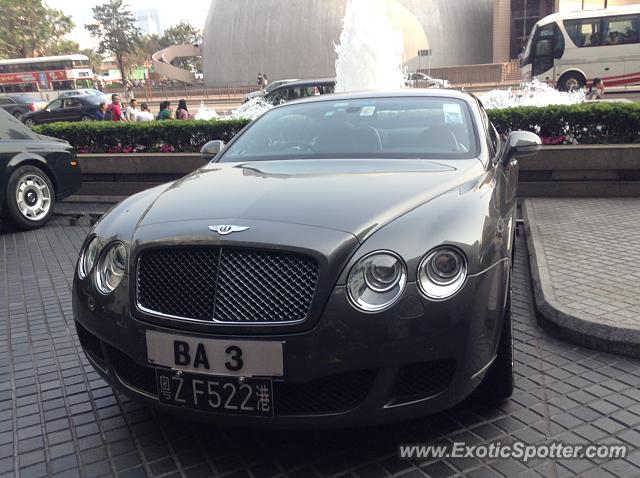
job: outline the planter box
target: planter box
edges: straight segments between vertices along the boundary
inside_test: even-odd
[[[604,197],[631,196],[640,197],[640,144],[619,145],[544,146],[538,156],[520,161],[520,197],[575,197],[598,196]],[[144,153],[140,154],[82,154],[78,156],[83,173],[83,187],[71,200],[100,200],[113,201],[159,184],[177,179],[206,164],[198,153]]]

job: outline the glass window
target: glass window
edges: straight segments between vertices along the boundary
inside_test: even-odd
[[[62,100],[57,99],[48,104],[47,107],[48,110],[54,110],[62,108]]]
[[[33,139],[37,136],[31,130],[10,114],[1,109],[0,110],[0,140],[26,140]]]
[[[82,106],[82,102],[79,99],[75,98],[64,99],[64,108],[71,108],[78,107]]]
[[[9,98],[4,97],[0,97],[0,105],[11,105],[15,103],[14,101]]]
[[[564,26],[570,38],[577,47],[583,47],[602,46],[602,41],[601,18],[589,18],[587,19],[576,19],[564,20]]]
[[[276,160],[284,159],[357,158],[467,159],[477,157],[477,138],[467,102],[452,98],[409,97],[405,98],[377,98],[350,100],[333,100],[301,103],[269,111],[257,120],[225,150],[221,158],[222,162]]]
[[[640,32],[640,15],[631,15],[629,16],[604,18],[603,26],[604,36],[604,45],[617,45],[638,43],[640,40],[639,36]]]

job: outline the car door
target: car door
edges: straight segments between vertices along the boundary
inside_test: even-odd
[[[78,97],[74,97],[63,98],[62,117],[61,121],[79,121],[83,114],[83,103]]]
[[[63,115],[63,99],[56,99],[48,104],[41,112],[37,113],[37,122],[44,123],[59,121],[62,121]]]

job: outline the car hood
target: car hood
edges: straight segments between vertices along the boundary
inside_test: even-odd
[[[145,226],[169,222],[207,220],[214,224],[232,224],[241,226],[243,220],[253,220],[304,225],[347,232],[361,239],[388,222],[443,193],[482,174],[484,168],[479,160],[434,161],[430,160],[297,160],[210,164],[174,183],[160,194],[146,212],[138,226]]]

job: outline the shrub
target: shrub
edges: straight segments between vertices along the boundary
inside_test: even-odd
[[[70,123],[51,123],[34,127],[35,132],[69,141],[80,153],[161,152],[198,152],[205,143],[213,139],[220,139],[227,142],[247,124],[249,120],[213,120],[209,121],[191,120],[189,121],[158,121],[131,123],[104,121],[90,121]]]
[[[524,130],[533,132],[541,136],[546,144],[576,143],[588,144],[631,143],[640,140],[640,104],[634,103],[612,103],[600,102],[568,106],[556,105],[545,107],[522,107],[487,111],[498,132],[505,134],[515,130]]]
[[[197,152],[207,142],[213,139],[220,139],[228,143],[250,120],[219,120],[203,121],[193,120],[189,121],[155,121],[144,123],[128,123],[91,121],[74,123],[54,123],[36,126],[34,130],[39,133],[63,139],[72,144],[80,153],[165,152]],[[629,143],[638,141],[640,129],[640,103],[604,103],[600,102],[569,106],[523,107],[488,111],[489,116],[500,133],[505,134],[517,129],[535,132],[541,136],[545,144],[579,143],[586,144]]]

